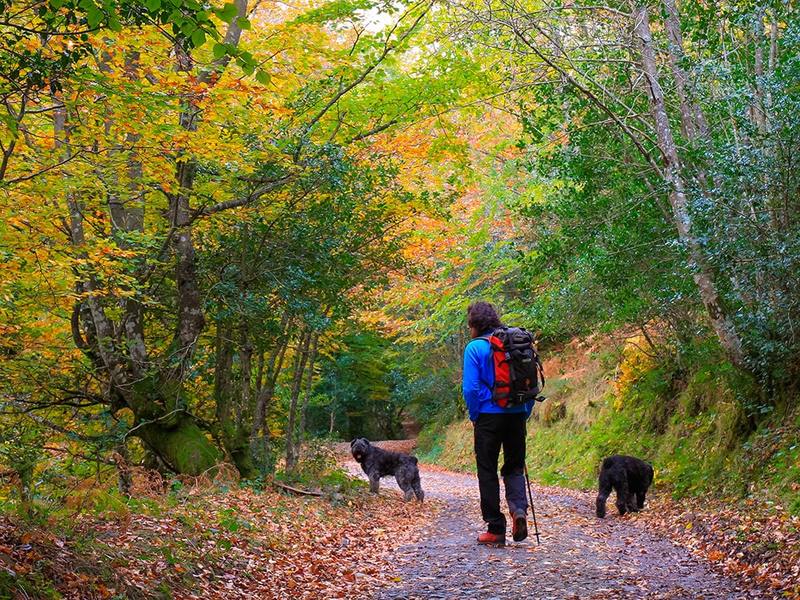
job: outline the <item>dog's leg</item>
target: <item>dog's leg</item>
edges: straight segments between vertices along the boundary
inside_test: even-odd
[[[421,484],[419,476],[417,476],[412,483],[412,487],[417,499],[420,503],[424,501],[424,493],[421,487]]]
[[[629,490],[628,485],[627,476],[625,473],[615,487],[617,495],[616,501],[616,505],[620,515],[624,515],[628,511],[628,507],[630,502],[629,497]]]
[[[407,502],[411,500],[413,496],[413,491],[411,483],[407,480],[404,473],[398,472],[395,476],[397,483],[400,488],[404,493],[404,500]]]
[[[369,476],[370,489],[370,493],[379,494],[380,476],[374,473]]]
[[[610,483],[601,481],[598,495],[596,501],[596,515],[600,518],[604,518],[606,514],[606,502],[612,490],[612,487]]]
[[[636,493],[637,501],[637,507],[639,510],[643,509],[645,501],[646,491],[647,490],[643,490]]]

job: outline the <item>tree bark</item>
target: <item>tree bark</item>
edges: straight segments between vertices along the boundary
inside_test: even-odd
[[[176,166],[177,192],[169,195],[169,210],[171,228],[174,232],[173,245],[176,256],[176,278],[178,301],[178,324],[174,339],[175,352],[179,367],[176,376],[180,379],[189,367],[197,340],[205,325],[205,320],[197,276],[196,254],[192,237],[192,219],[190,203],[198,163],[193,157],[179,159]],[[179,118],[180,126],[188,132],[196,132],[201,111],[192,98],[185,96]],[[245,17],[247,10],[247,0],[236,0],[237,17],[233,19],[226,32],[225,43],[234,46],[238,45],[242,31],[237,18]],[[176,71],[190,73],[194,68],[193,57],[179,44],[175,44]],[[226,55],[212,63],[212,69],[201,73],[197,80],[209,84],[214,73],[224,70],[231,58]]]
[[[290,313],[287,309],[282,316],[279,336],[270,356],[266,369],[266,380],[262,386],[260,380],[257,389],[257,394],[251,431],[251,438],[256,439],[261,431],[266,434],[265,420],[268,406],[273,394],[278,375],[282,368],[284,355],[288,345],[287,338],[288,328],[290,321]]]
[[[319,337],[319,333],[314,333],[310,353],[308,360],[308,367],[306,373],[305,390],[303,402],[300,414],[300,419],[299,428],[297,436],[297,448],[300,448],[306,432],[308,407],[311,395],[313,382],[314,368],[318,350]]]
[[[220,453],[202,429],[195,423],[193,419],[184,413],[178,413],[175,425],[168,426],[162,425],[158,422],[146,422],[137,426],[135,434],[145,442],[168,467],[176,472],[197,476],[208,472],[218,464],[221,458]]]
[[[721,344],[732,361],[739,366],[746,366],[741,340],[732,321],[723,308],[721,299],[715,283],[713,273],[704,256],[703,249],[692,228],[692,220],[685,191],[685,186],[681,173],[681,164],[665,105],[663,90],[660,86],[647,6],[637,6],[633,12],[634,30],[639,42],[643,69],[647,80],[651,109],[654,117],[657,136],[664,163],[664,178],[670,189],[669,199],[673,214],[673,220],[681,240],[686,246],[694,266],[694,279],[714,330]]]
[[[218,427],[218,437],[242,478],[253,478],[257,472],[248,442],[249,424],[247,417],[248,411],[244,404],[249,401],[249,390],[245,390],[245,386],[249,384],[250,371],[247,345],[238,350],[240,370],[239,387],[235,386],[233,369],[234,347],[230,329],[223,323],[218,325],[216,344],[216,360],[214,392]],[[241,341],[246,344],[246,338]]]
[[[292,386],[286,435],[286,472],[293,472],[297,464],[298,455],[295,443],[295,433],[297,410],[297,405],[304,373],[308,357],[309,347],[312,335],[310,331],[303,333],[295,357],[294,369]]]
[[[175,174],[177,191],[169,196],[170,225],[173,232],[173,243],[176,259],[175,272],[178,302],[178,323],[175,335],[175,354],[179,367],[175,376],[180,379],[188,368],[192,358],[196,342],[205,325],[197,276],[196,254],[193,242],[190,207],[190,200],[193,189],[197,165],[194,158],[189,157],[178,160]],[[199,109],[191,98],[184,98],[179,120],[181,127],[189,132],[196,132]],[[194,69],[191,57],[180,45],[176,43],[177,71],[189,73]]]
[[[708,125],[700,105],[691,96],[691,85],[682,64],[685,56],[680,17],[675,0],[663,0],[663,5],[666,13],[665,26],[669,42],[669,60],[676,86],[676,93],[679,100],[681,119],[681,129],[687,140],[692,141],[706,138],[709,132]]]

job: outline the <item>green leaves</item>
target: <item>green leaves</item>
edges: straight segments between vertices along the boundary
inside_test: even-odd
[[[255,71],[257,67],[257,62],[254,57],[251,53],[246,51],[242,51],[236,55],[236,59],[243,72],[247,75],[252,75]]]
[[[366,11],[373,7],[375,3],[374,0],[334,0],[324,4],[318,8],[307,11],[303,13],[294,20],[294,23],[327,23],[339,20],[350,18],[359,11]]]
[[[232,3],[227,3],[220,9],[213,9],[218,18],[226,23],[231,23],[238,13],[236,6]]]
[[[266,85],[270,83],[271,77],[268,72],[263,70],[259,70],[256,74],[256,79],[260,84]]]
[[[200,29],[196,29],[191,35],[191,40],[194,47],[198,47],[202,46],[205,42],[206,38],[204,31]]]
[[[94,29],[100,24],[104,17],[102,10],[101,10],[93,4],[88,8],[86,15],[87,23],[90,28]]]
[[[212,53],[215,59],[223,58],[228,52],[228,48],[225,44],[219,43],[215,43],[212,50]]]

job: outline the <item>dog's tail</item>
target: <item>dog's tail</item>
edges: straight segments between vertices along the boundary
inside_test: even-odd
[[[413,456],[411,456],[412,460],[413,460],[414,464],[418,464],[418,460],[417,457]]]

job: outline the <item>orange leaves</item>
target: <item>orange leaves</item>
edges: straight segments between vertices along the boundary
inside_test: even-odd
[[[411,508],[396,495],[375,497],[359,495],[342,504],[326,500],[288,497],[271,490],[258,493],[235,487],[228,492],[198,486],[183,488],[177,498],[156,497],[134,518],[107,513],[106,517],[79,515],[70,525],[71,532],[65,539],[39,529],[23,538],[9,521],[0,521],[0,558],[11,557],[15,572],[47,579],[64,597],[77,597],[76,590],[82,590],[86,598],[136,595],[149,596],[167,588],[178,598],[247,598],[282,599],[290,596],[303,599],[368,597],[375,588],[395,578],[392,559],[395,548],[414,539],[415,534],[433,515],[433,504]]]
[[[710,561],[715,562],[721,561],[725,557],[725,553],[720,550],[715,549],[708,552],[706,556]]]
[[[755,583],[782,591],[782,597],[800,598],[800,517],[791,515],[779,506],[768,507],[751,499],[739,501],[707,495],[700,498],[687,498],[678,503],[664,497],[653,497],[651,509],[640,514],[646,526],[672,538],[720,567],[729,574],[746,579],[749,584]]]

